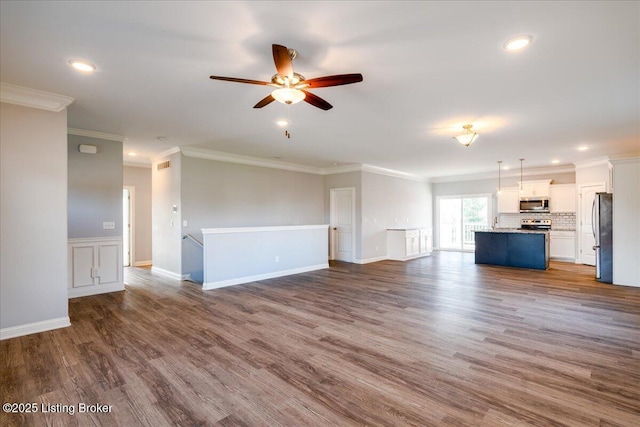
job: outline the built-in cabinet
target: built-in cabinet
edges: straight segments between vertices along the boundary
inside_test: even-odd
[[[432,228],[417,228],[413,229],[393,229],[387,230],[387,259],[398,260],[403,261],[419,257],[430,255],[433,249],[433,237]]]
[[[519,213],[519,191],[517,187],[508,187],[506,188],[502,188],[500,192],[498,192],[497,199],[497,207],[498,213]]]
[[[122,238],[97,238],[83,239],[69,239],[68,244],[68,267],[69,275],[68,294],[70,298],[124,290],[124,286],[122,278],[123,267]]]
[[[550,257],[557,260],[575,261],[576,254],[575,235],[575,231],[551,230],[550,233]]]
[[[521,187],[520,197],[550,197],[550,192],[551,180],[535,180],[533,181],[526,181],[518,182],[518,186]]]
[[[576,213],[576,184],[559,184],[550,186],[550,211],[553,213]]]

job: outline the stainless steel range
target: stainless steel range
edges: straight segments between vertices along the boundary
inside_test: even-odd
[[[551,226],[551,219],[521,219],[521,225],[520,229],[525,230],[550,230]]]

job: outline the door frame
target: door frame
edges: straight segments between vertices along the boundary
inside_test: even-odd
[[[129,248],[124,247],[122,248],[123,252],[129,250],[129,266],[135,266],[135,186],[127,186],[123,186],[123,190],[129,190],[129,219],[130,225],[129,230]],[[127,223],[126,225],[123,220],[123,244],[124,242],[124,235],[127,231]]]
[[[608,192],[607,182],[601,181],[600,182],[582,183],[577,186],[578,204],[576,211],[576,233],[577,237],[576,258],[575,264],[584,264],[584,262],[582,248],[583,241],[582,224],[583,220],[582,216],[583,206],[583,187],[589,187],[600,186],[604,189],[601,191]],[[586,265],[592,265],[590,264],[585,264]]]
[[[334,261],[336,256],[335,243],[335,234],[333,229],[335,222],[335,197],[336,191],[350,190],[352,203],[351,209],[352,213],[351,224],[352,228],[351,233],[352,236],[351,241],[351,262],[354,262],[355,258],[356,244],[356,205],[355,201],[356,191],[356,187],[342,187],[338,188],[330,188],[330,210],[329,243],[329,259]]]

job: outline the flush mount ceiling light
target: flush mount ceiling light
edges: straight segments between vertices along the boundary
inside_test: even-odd
[[[86,73],[90,73],[95,71],[97,67],[93,64],[87,61],[75,59],[73,59],[68,61],[68,64],[73,68],[78,71]]]
[[[524,35],[522,36],[518,36],[510,39],[506,41],[504,45],[504,49],[510,51],[516,51],[524,48],[530,44],[532,40],[532,36],[528,35]]]
[[[577,150],[580,151],[586,151],[590,148],[588,146],[584,145],[582,146],[577,147]]]
[[[281,127],[284,127],[288,125],[290,123],[287,120],[283,119],[276,121],[276,124]]]
[[[465,129],[465,133],[454,137],[457,141],[465,146],[469,146],[477,139],[479,135],[470,129],[474,126],[471,124],[467,124],[462,127]]]
[[[274,99],[282,103],[289,105],[297,103],[305,99],[306,95],[303,91],[292,88],[287,87],[274,90],[271,95]]]

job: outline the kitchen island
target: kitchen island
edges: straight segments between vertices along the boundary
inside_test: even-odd
[[[537,230],[503,229],[491,229],[475,231],[475,263],[545,270],[549,265],[549,232]]]

